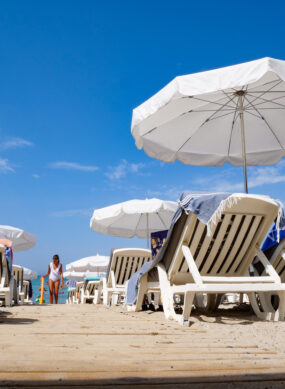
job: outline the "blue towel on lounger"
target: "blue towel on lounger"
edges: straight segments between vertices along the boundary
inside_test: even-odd
[[[265,251],[280,243],[278,242],[285,238],[285,229],[280,227],[279,238],[278,240],[278,233],[275,222],[271,229],[263,243],[261,248],[264,252]]]

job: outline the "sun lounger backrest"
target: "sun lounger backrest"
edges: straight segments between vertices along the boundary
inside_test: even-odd
[[[8,287],[9,285],[11,275],[9,270],[8,263],[7,259],[6,259],[4,254],[5,252],[5,248],[1,247],[1,245],[0,244],[1,260],[1,287]]]
[[[23,286],[23,268],[21,266],[17,265],[13,265],[12,268],[12,273],[17,283],[17,285],[19,285]]]
[[[230,208],[224,210],[222,214],[218,219],[211,236],[207,236],[207,227],[197,219],[195,215],[191,214],[185,219],[183,231],[173,256],[168,270],[170,280],[175,283],[179,283],[192,282],[192,277],[189,272],[189,268],[182,251],[182,245],[187,245],[196,264],[201,276],[239,276],[244,275],[255,256],[255,250],[256,246],[260,246],[266,234],[277,215],[278,209],[276,205],[272,202],[259,199],[249,195],[242,198]]]
[[[109,287],[113,286],[112,283],[112,277],[114,277],[114,284],[117,286],[123,286],[136,271],[140,270],[143,264],[151,260],[152,258],[150,250],[144,249],[133,249],[118,249],[114,250],[111,260],[110,273],[109,271],[107,286]]]

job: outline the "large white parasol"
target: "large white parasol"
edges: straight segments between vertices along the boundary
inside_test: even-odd
[[[110,256],[102,256],[97,254],[96,256],[92,256],[83,258],[66,265],[66,270],[69,272],[102,272],[106,271],[110,260]]]
[[[103,272],[88,272],[90,271],[82,272],[71,271],[67,271],[63,273],[63,277],[69,279],[69,280],[80,281],[84,281],[85,278],[91,278],[102,277]]]
[[[247,165],[264,165],[278,163],[285,153],[285,61],[268,58],[264,58],[255,61],[200,73],[177,77],[160,91],[133,111],[132,126],[132,133],[139,149],[143,148],[148,155],[163,161],[170,162],[178,160],[185,164],[207,166],[218,166],[228,162],[234,165],[244,165],[245,189],[247,193]]]
[[[11,241],[12,241],[12,248],[14,252],[27,250],[35,246],[36,242],[36,237],[33,235],[28,233],[21,229],[10,226],[2,225],[0,225],[0,239],[7,239]]]
[[[153,198],[154,199],[138,200],[132,200],[95,210],[90,221],[90,226],[92,230],[103,234],[108,234],[112,236],[119,237],[130,238],[136,236],[140,238],[149,238],[150,233],[153,232],[170,229],[169,228],[172,218],[177,208],[177,202],[165,201]]]

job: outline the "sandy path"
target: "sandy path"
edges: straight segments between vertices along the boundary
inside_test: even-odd
[[[247,312],[226,310],[220,310],[218,316],[207,316],[194,312],[191,328],[182,327],[175,323],[165,320],[162,312],[153,312],[128,313],[121,307],[108,308],[86,304],[86,305],[28,306],[8,308],[1,308],[0,319],[0,378],[2,386],[11,385],[31,386],[41,384],[45,386],[62,386],[83,387],[83,382],[90,387],[94,386],[111,387],[116,383],[122,388],[135,385],[140,387],[157,388],[158,384],[168,388],[185,388],[190,381],[193,388],[212,387],[248,388],[250,383],[252,388],[285,388],[285,323],[259,322]]]

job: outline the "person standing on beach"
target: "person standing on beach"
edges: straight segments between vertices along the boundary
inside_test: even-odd
[[[58,302],[58,295],[60,283],[60,279],[61,281],[61,290],[64,286],[62,267],[62,264],[60,264],[59,256],[56,253],[53,257],[53,261],[49,265],[48,272],[43,276],[44,278],[49,275],[49,283],[48,283],[50,291],[50,304],[53,304],[53,295],[55,298],[55,304],[59,303]]]

